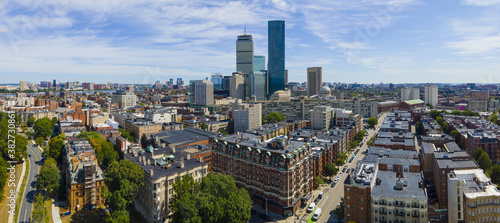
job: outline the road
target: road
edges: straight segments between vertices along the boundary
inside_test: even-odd
[[[22,223],[26,223],[31,222],[31,215],[33,208],[36,189],[36,179],[43,163],[42,156],[40,150],[31,144],[30,139],[28,142],[27,151],[29,155],[28,157],[30,164],[28,172],[24,173],[29,175],[27,180],[25,189],[21,203],[20,210],[18,218],[18,222]]]
[[[322,208],[322,213],[320,217],[317,222],[325,223],[326,222],[334,222],[333,213],[332,211],[335,209],[340,202],[342,197],[344,196],[344,190],[343,183],[346,178],[348,174],[344,173],[336,185],[332,189],[331,187],[325,190],[325,197],[318,202],[318,207]],[[349,168],[354,168],[358,160],[362,159],[364,156],[364,152],[367,148],[366,142],[373,136],[377,133],[383,122],[387,116],[387,112],[379,118],[378,124],[375,128],[375,130],[370,130],[365,142],[360,148],[360,152],[359,152],[351,163],[348,162],[346,165]],[[304,221],[307,219],[308,215],[301,219]],[[350,159],[354,153],[349,156],[349,160]],[[339,173],[340,173],[343,167],[341,167]]]

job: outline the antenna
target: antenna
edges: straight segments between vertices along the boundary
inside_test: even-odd
[[[246,24],[244,27],[244,35],[246,35]]]

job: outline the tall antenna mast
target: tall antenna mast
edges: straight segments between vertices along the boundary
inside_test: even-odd
[[[244,27],[244,35],[246,35],[246,24]]]

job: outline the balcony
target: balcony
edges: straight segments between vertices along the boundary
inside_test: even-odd
[[[402,202],[398,203],[395,203],[394,206],[397,207],[404,207],[405,204]]]
[[[403,212],[394,212],[394,215],[399,216],[403,216],[406,214]]]
[[[385,210],[380,210],[380,214],[387,214],[387,211]]]
[[[418,218],[419,217],[419,213],[412,213],[412,215],[411,216],[415,218]]]

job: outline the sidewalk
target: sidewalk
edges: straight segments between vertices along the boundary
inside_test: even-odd
[[[20,206],[19,207],[19,212],[21,209],[21,205],[24,199],[24,195],[22,194],[18,194],[20,193],[20,189],[22,184],[22,182],[24,178],[26,167],[26,162],[29,162],[29,159],[26,159],[24,163],[23,161],[22,171],[20,176],[19,179],[16,189],[18,196],[23,196],[21,202]],[[13,223],[14,221],[14,215],[10,215],[9,213],[8,222],[9,223]],[[16,201],[17,203],[17,199],[16,197]],[[19,217],[19,213],[15,213],[18,214]],[[26,191],[26,186],[25,189]]]
[[[62,223],[61,216],[60,218],[59,205],[59,201],[54,199],[52,199],[52,217],[53,223]]]

